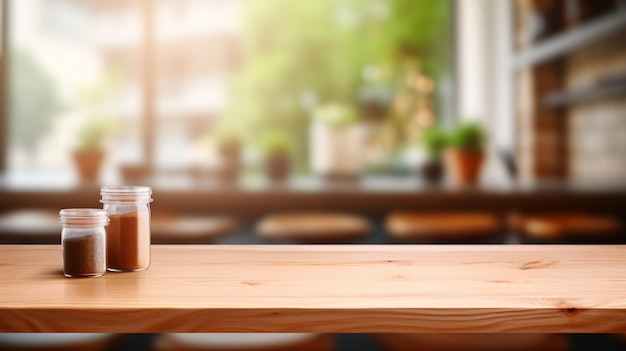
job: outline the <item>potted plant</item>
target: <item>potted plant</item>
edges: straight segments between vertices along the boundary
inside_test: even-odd
[[[109,71],[104,74],[92,85],[81,89],[78,96],[79,115],[85,118],[78,127],[76,143],[72,155],[81,180],[91,182],[96,180],[100,172],[101,167],[105,158],[105,150],[104,146],[105,139],[117,129],[117,125],[113,117],[109,115],[110,112],[107,104],[114,95],[120,91],[121,76],[115,72]]]
[[[440,127],[434,126],[427,129],[421,134],[420,141],[424,149],[425,149],[427,158],[420,168],[421,177],[428,183],[439,183],[443,177],[444,171],[442,160],[442,154],[447,144],[447,135]]]
[[[219,179],[225,182],[234,182],[238,179],[241,167],[241,161],[242,141],[240,136],[236,132],[230,131],[222,131],[217,136],[217,151],[219,159],[219,165],[217,174]]]
[[[140,184],[145,183],[146,179],[150,176],[151,170],[149,166],[143,163],[130,163],[126,164],[120,165],[120,172],[125,183],[129,185],[136,184]]]
[[[314,112],[310,132],[311,167],[313,172],[329,179],[345,179],[352,180],[357,178],[361,172],[362,164],[361,159],[363,151],[363,131],[358,122],[358,116],[355,108],[349,105],[335,104],[318,107]]]
[[[271,181],[276,182],[282,182],[288,177],[291,167],[291,159],[292,141],[286,133],[282,131],[274,131],[265,134],[262,140],[261,148],[263,155],[263,166],[266,177]]]
[[[474,123],[468,123],[458,126],[451,134],[448,140],[449,146],[445,153],[445,163],[453,184],[462,186],[475,184],[479,176],[484,158],[484,144],[486,139],[486,135],[480,126]]]
[[[72,154],[75,165],[81,180],[85,182],[93,182],[98,178],[102,164],[105,158],[104,139],[113,132],[114,128],[113,124],[109,121],[103,118],[96,118],[94,117],[87,120],[78,130],[76,144]]]

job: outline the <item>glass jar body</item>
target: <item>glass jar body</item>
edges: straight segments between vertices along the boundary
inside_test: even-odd
[[[106,270],[106,234],[105,227],[107,220],[106,212],[99,213],[92,211],[90,212],[98,215],[91,217],[82,216],[87,210],[61,210],[61,216],[62,229],[61,234],[61,241],[63,261],[63,272],[66,277],[95,277],[102,276]]]
[[[151,256],[150,250],[151,246],[151,236],[150,225],[151,219],[149,203],[140,198],[133,200],[131,196],[125,195],[126,197],[121,201],[113,196],[113,198],[105,196],[103,189],[103,208],[109,215],[109,224],[107,228],[107,269],[110,271],[120,272],[131,271],[140,271],[148,268],[150,264]],[[115,189],[109,188],[110,193]]]

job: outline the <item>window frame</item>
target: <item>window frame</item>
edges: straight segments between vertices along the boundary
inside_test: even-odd
[[[9,18],[8,14],[10,9],[9,0],[0,0],[0,74],[0,126],[3,128],[0,128],[0,174],[4,174],[7,169],[7,156],[9,136],[8,119],[8,107],[9,99],[7,98],[8,86],[8,78],[7,74],[8,70],[9,47],[8,42]]]

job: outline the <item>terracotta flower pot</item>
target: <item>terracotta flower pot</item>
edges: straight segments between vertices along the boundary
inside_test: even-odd
[[[444,168],[441,159],[430,159],[423,163],[419,169],[422,179],[428,184],[434,185],[440,183],[443,177],[444,173]]]
[[[91,182],[95,181],[98,177],[100,172],[101,167],[105,157],[105,152],[102,150],[77,150],[73,152],[73,157],[75,165],[81,180],[84,181]]]
[[[484,153],[482,150],[470,149],[447,149],[444,154],[444,161],[448,172],[453,185],[462,186],[474,185],[478,180],[484,159]]]
[[[290,160],[288,156],[280,154],[269,156],[265,158],[264,165],[266,177],[273,182],[281,182],[285,181],[288,177],[290,172]]]
[[[129,164],[120,166],[120,171],[122,178],[126,184],[139,184],[144,183],[146,179],[150,176],[151,172],[150,168],[146,165],[142,164]]]
[[[222,145],[218,147],[218,151],[220,158],[220,165],[217,173],[219,178],[222,182],[229,183],[233,183],[237,181],[241,168],[241,150],[239,145]]]

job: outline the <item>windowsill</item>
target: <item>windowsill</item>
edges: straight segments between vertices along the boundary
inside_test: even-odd
[[[171,173],[148,178],[138,183],[149,185],[157,190],[167,192],[215,192],[246,193],[325,192],[338,193],[342,192],[387,193],[513,193],[546,191],[569,192],[619,192],[626,191],[626,182],[620,183],[577,182],[565,181],[546,181],[531,183],[524,183],[501,179],[499,180],[483,179],[475,186],[457,187],[443,180],[440,184],[430,184],[423,181],[416,175],[367,175],[351,180],[330,180],[314,175],[296,175],[281,183],[271,183],[261,175],[251,175],[245,176],[234,182],[221,182],[210,177],[194,177],[184,174]],[[125,183],[117,175],[105,175],[102,180],[91,183],[80,183],[74,175],[60,172],[27,173],[0,174],[0,191],[22,192],[73,192],[96,188],[102,185],[121,185]]]

